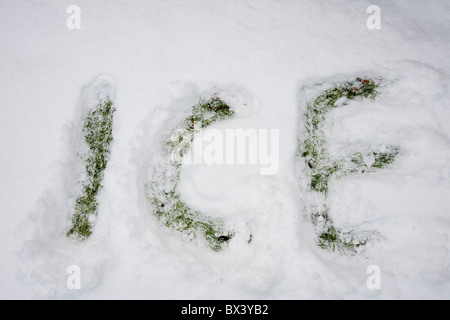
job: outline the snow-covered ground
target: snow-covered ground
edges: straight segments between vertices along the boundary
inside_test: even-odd
[[[0,299],[61,298],[101,299],[116,298],[158,299],[358,299],[450,298],[450,1],[412,1],[246,0],[178,0],[158,1],[136,0],[93,1],[83,0],[1,0],[0,5],[0,152],[0,226]],[[261,175],[257,165],[184,165],[178,189],[190,207],[230,220],[244,231],[231,241],[228,249],[218,252],[183,240],[160,225],[149,210],[145,192],[146,173],[163,140],[201,96],[215,89],[246,112],[214,125],[216,129],[279,129],[279,172],[275,175]],[[330,146],[361,144],[390,144],[400,146],[400,153],[392,167],[365,175],[352,175],[332,183],[327,201],[335,224],[377,231],[380,237],[357,256],[320,250],[311,224],[304,218],[303,209],[309,196],[304,181],[303,160],[297,157],[303,114],[306,109],[301,89],[319,82],[352,80],[358,77],[384,77],[385,85],[376,101],[354,102],[330,113],[325,132]],[[100,206],[93,236],[81,244],[65,237],[76,188],[77,149],[82,140],[80,122],[100,76],[115,85],[114,140],[99,199]],[[381,8],[381,30],[367,28],[367,8],[374,3]],[[70,290],[67,286],[68,266],[80,266],[81,289]],[[375,265],[381,269],[381,289],[369,289],[367,267]],[[69,5],[80,7],[80,30],[67,27]],[[246,231],[253,233],[251,245],[247,243]]]

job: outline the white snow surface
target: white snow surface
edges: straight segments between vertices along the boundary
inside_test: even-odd
[[[450,297],[450,1],[375,1],[381,9],[381,30],[368,30],[366,9],[373,1],[283,0],[178,0],[158,1],[136,0],[93,1],[83,0],[3,0],[0,4],[0,144],[1,148],[0,177],[0,255],[0,299],[445,299]],[[159,153],[162,142],[198,99],[214,90],[240,111],[235,118],[214,124],[214,128],[280,129],[280,171],[274,176],[261,176],[257,166],[221,165],[185,165],[178,188],[189,206],[235,223],[241,231],[221,253],[185,240],[161,226],[149,209],[145,194],[147,171]],[[356,256],[325,251],[317,247],[313,227],[302,215],[307,192],[303,160],[296,156],[305,104],[301,89],[317,83],[352,80],[358,76],[386,78],[382,94],[374,101],[353,102],[329,113],[326,130],[329,146],[360,144],[388,144],[400,146],[400,153],[392,167],[365,175],[351,175],[331,184],[328,201],[335,225],[377,231],[381,237]],[[81,123],[92,96],[106,78],[115,94],[114,140],[99,199],[100,207],[92,238],[80,243],[64,237],[77,188],[79,164],[76,154],[82,140]],[[81,30],[68,30],[66,7],[74,4],[81,8]],[[67,289],[67,268],[74,264],[81,268],[81,290]],[[381,289],[371,291],[366,284],[370,264],[381,268]],[[249,231],[254,235],[249,246],[246,236]]]

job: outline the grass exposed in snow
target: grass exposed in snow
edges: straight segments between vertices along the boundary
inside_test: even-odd
[[[335,251],[336,249],[341,250],[345,250],[356,251],[360,247],[366,245],[369,239],[369,236],[358,234],[350,230],[345,231],[334,226],[333,220],[329,217],[327,208],[325,211],[312,213],[310,218],[316,228],[316,232],[318,233],[318,246],[324,249]]]
[[[329,183],[332,178],[337,179],[349,174],[371,172],[377,169],[382,169],[393,163],[400,149],[395,146],[384,146],[374,150],[370,150],[363,152],[358,152],[341,159],[331,159],[328,150],[323,128],[325,118],[328,112],[345,104],[350,100],[373,99],[378,95],[379,81],[357,78],[355,80],[340,84],[323,92],[313,100],[307,103],[307,108],[305,116],[306,139],[300,143],[300,154],[306,161],[307,174],[310,178],[310,190],[322,194],[326,199],[329,189]],[[351,231],[344,231],[335,226],[326,209],[322,212],[314,212],[310,214],[310,219],[315,226],[318,237],[318,243],[321,248],[334,250],[349,250],[353,251],[358,247],[367,243],[368,238]]]
[[[185,156],[190,149],[193,142],[195,133],[199,130],[209,126],[217,121],[229,119],[234,116],[235,112],[225,103],[219,97],[215,96],[206,101],[201,99],[197,105],[193,107],[190,115],[182,122],[181,127],[174,130],[169,141],[167,140],[168,152],[171,156],[171,161],[167,162],[156,169],[153,176],[153,180],[150,186],[150,201],[154,209],[155,214],[165,226],[182,234],[192,240],[197,239],[200,237],[204,239],[209,247],[216,251],[220,251],[223,247],[234,235],[234,231],[227,231],[222,220],[209,217],[199,211],[191,209],[186,203],[182,201],[181,196],[177,191],[177,187],[180,177],[183,156]]]
[[[172,133],[171,138],[167,143],[170,149],[170,153],[172,158],[172,162],[177,166],[181,166],[183,157],[190,149],[194,138],[194,134],[200,130],[209,126],[219,120],[224,120],[232,118],[235,113],[229,106],[216,96],[215,96],[207,101],[200,99],[199,103],[192,108],[192,113],[184,120],[181,128],[179,128]]]
[[[103,101],[99,101],[97,105],[89,111],[84,123],[83,130],[85,141],[89,148],[88,154],[84,157],[85,171],[88,177],[87,181],[83,186],[82,195],[76,199],[75,207],[75,211],[72,217],[72,225],[67,234],[68,237],[73,235],[82,240],[87,239],[92,233],[93,226],[90,218],[97,215],[98,203],[96,197],[102,186],[101,184],[110,154],[110,144],[113,140],[112,131],[113,114],[115,109],[111,100],[108,98]]]

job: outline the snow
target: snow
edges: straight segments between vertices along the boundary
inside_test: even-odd
[[[381,10],[381,30],[369,30],[366,25],[368,1],[271,1],[267,0],[195,1],[74,1],[4,0],[0,6],[0,91],[2,116],[0,120],[0,183],[1,223],[0,299],[298,299],[443,299],[450,297],[450,126],[450,63],[450,3],[446,1],[376,1]],[[149,168],[160,156],[160,144],[201,96],[217,91],[239,110],[237,117],[213,125],[218,129],[280,129],[280,171],[274,176],[261,176],[257,165],[193,165],[183,167],[180,190],[188,206],[228,219],[239,231],[226,250],[218,253],[185,241],[161,226],[149,210],[144,187]],[[382,77],[388,81],[377,101],[354,102],[330,113],[326,133],[329,146],[381,144],[400,145],[400,154],[391,168],[364,175],[351,175],[331,184],[328,201],[335,224],[376,231],[382,236],[361,254],[350,255],[328,252],[317,247],[312,226],[301,213],[309,195],[305,187],[301,160],[296,157],[301,117],[305,110],[301,89],[315,83],[351,80],[359,76]],[[93,236],[81,244],[64,236],[77,185],[76,179],[80,164],[75,156],[82,137],[80,123],[101,75],[115,84],[114,141],[99,200],[100,208]],[[75,4],[81,8],[81,30],[68,30],[66,7]],[[66,283],[70,265],[81,267],[81,290],[68,290]],[[370,264],[381,268],[381,290],[369,290],[366,284]],[[253,234],[251,245],[247,244],[249,232]]]

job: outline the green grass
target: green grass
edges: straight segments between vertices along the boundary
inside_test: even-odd
[[[355,80],[339,84],[323,92],[307,103],[306,112],[304,116],[306,137],[300,142],[299,153],[305,160],[307,175],[310,179],[310,190],[322,194],[325,200],[328,194],[330,183],[333,179],[337,179],[350,174],[370,172],[387,167],[394,162],[399,150],[398,146],[384,146],[384,151],[378,151],[371,150],[355,153],[342,159],[334,159],[330,157],[323,129],[326,116],[331,110],[338,108],[352,100],[373,99],[377,97],[381,82],[370,79],[355,78]],[[362,238],[353,232],[345,232],[336,227],[326,211],[312,213],[310,218],[315,226],[318,237],[318,244],[321,248],[335,250],[349,250],[353,251],[368,242],[366,238]],[[367,163],[366,159],[373,159],[372,163]],[[326,222],[318,224],[318,220]]]
[[[71,228],[67,231],[67,236],[74,236],[81,240],[87,239],[92,233],[93,226],[90,220],[90,216],[96,216],[98,207],[97,195],[102,186],[101,184],[110,154],[109,148],[113,139],[112,130],[113,116],[115,109],[111,100],[108,97],[105,101],[101,101],[93,108],[89,112],[84,122],[83,130],[85,141],[89,149],[87,155],[82,159],[85,164],[85,169],[88,179],[83,185],[82,195],[77,198],[75,204],[74,213],[71,220],[72,224]]]
[[[182,160],[183,158],[188,152],[194,139],[194,134],[200,130],[209,126],[218,121],[232,118],[235,113],[229,106],[216,96],[214,96],[208,100],[200,99],[199,103],[192,108],[191,113],[182,123],[181,127],[176,129],[172,134],[170,140],[166,142],[169,147],[169,152],[172,156],[172,160],[176,166],[181,166]]]
[[[383,169],[384,168],[391,164],[395,161],[395,157],[397,156],[399,152],[399,148],[396,146],[390,146],[388,151],[386,152],[373,152],[373,155],[375,159],[374,163],[372,165],[373,168]]]
[[[310,215],[310,219],[316,228],[318,246],[323,249],[334,251],[347,251],[356,252],[358,248],[364,246],[369,241],[369,237],[363,234],[358,234],[352,231],[345,231],[335,226],[332,219],[328,216],[328,208],[321,212],[315,212]]]
[[[152,197],[151,201],[155,209],[155,214],[162,222],[166,227],[184,234],[190,239],[194,239],[201,236],[212,249],[219,252],[222,248],[224,243],[231,239],[234,235],[234,232],[225,230],[223,222],[219,219],[215,219],[205,216],[201,212],[193,210],[186,205],[181,199],[180,193],[172,192],[166,194]]]
[[[177,186],[180,178],[182,159],[190,149],[194,139],[194,134],[200,129],[205,128],[218,121],[232,118],[235,113],[230,107],[216,96],[208,100],[201,99],[198,104],[193,107],[191,112],[183,121],[180,127],[173,131],[170,139],[166,144],[168,147],[168,154],[175,155],[170,161],[157,168],[154,174],[154,181],[150,186],[150,200],[155,214],[165,226],[182,234],[190,240],[202,238],[208,246],[215,251],[220,251],[233,237],[235,232],[231,230],[226,230],[224,223],[221,219],[217,219],[206,216],[202,212],[192,209],[183,202],[180,195],[177,190]]]

